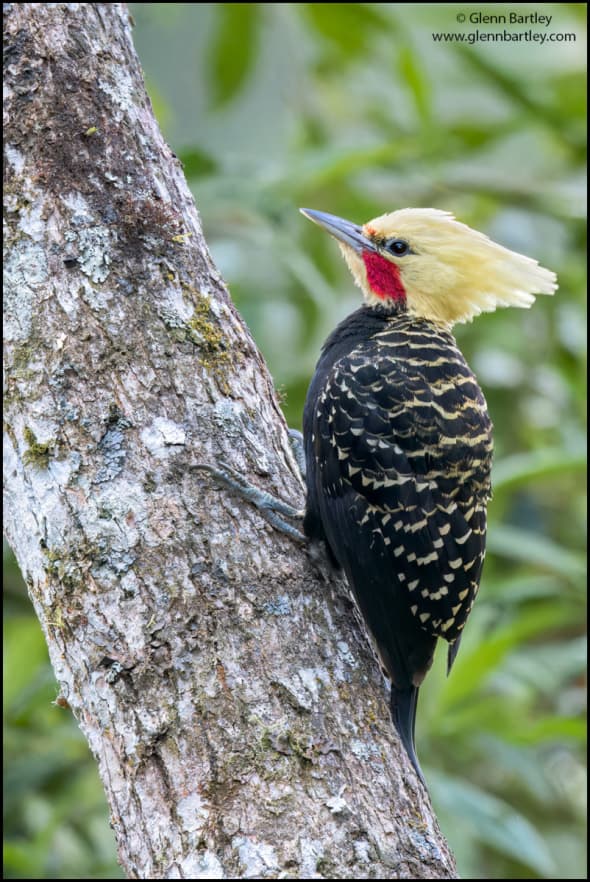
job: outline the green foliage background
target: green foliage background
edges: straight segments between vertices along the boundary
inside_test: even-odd
[[[490,509],[489,550],[481,592],[451,678],[446,681],[442,651],[423,690],[418,727],[418,749],[440,822],[456,854],[461,875],[470,878],[585,878],[585,493],[585,297],[584,292],[585,4],[490,5],[477,8],[461,4],[151,4],[132,4],[136,43],[156,112],[169,143],[182,160],[195,195],[211,250],[282,392],[289,424],[299,426],[304,395],[321,343],[334,324],[358,304],[359,296],[331,239],[298,215],[297,206],[315,207],[361,222],[385,211],[410,205],[442,207],[511,248],[535,257],[558,273],[561,288],[554,298],[540,298],[531,311],[505,310],[457,328],[456,337],[482,384],[496,428],[495,495]],[[52,704],[57,691],[42,637],[10,554],[5,557],[5,873],[8,878],[115,878],[120,876],[95,763],[69,714]],[[433,32],[477,32],[575,33],[576,42],[434,42]],[[457,16],[477,11],[495,14],[551,14],[551,25],[457,24]]]

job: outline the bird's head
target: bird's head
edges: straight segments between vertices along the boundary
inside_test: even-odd
[[[360,226],[330,214],[303,208],[302,213],[336,238],[357,285],[362,288],[367,305],[379,305],[393,309],[405,308],[410,314],[447,324],[469,321],[478,313],[493,311],[500,306],[529,307],[535,300],[535,294],[553,294],[557,287],[555,274],[539,265],[536,261],[497,244],[484,235],[457,221],[451,213],[429,208],[399,210],[376,218]]]

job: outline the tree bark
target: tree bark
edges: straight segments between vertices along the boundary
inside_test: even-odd
[[[339,578],[323,579],[303,546],[275,531],[256,510],[193,465],[224,460],[261,487],[302,506],[303,488],[268,371],[207,252],[197,213],[179,163],[162,139],[147,99],[124,4],[31,4],[5,4],[5,248],[5,527],[44,631],[61,693],[91,745],[106,792],[122,865],[131,878],[454,878],[456,868],[429,805],[393,731],[380,670]]]

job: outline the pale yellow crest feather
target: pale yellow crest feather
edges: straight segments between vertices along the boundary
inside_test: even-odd
[[[483,234],[456,220],[451,213],[431,208],[411,208],[399,210],[376,218],[363,225],[363,233],[375,243],[384,242],[392,238],[401,238],[410,244],[411,253],[398,257],[384,251],[382,255],[397,265],[406,294],[408,312],[449,324],[468,321],[482,312],[490,312],[501,306],[531,307],[536,294],[553,294],[557,287],[556,274],[539,265],[537,261],[499,245]],[[368,302],[382,302],[369,288],[363,261],[347,245],[340,245],[345,257]]]

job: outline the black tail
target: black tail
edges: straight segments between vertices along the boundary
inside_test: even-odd
[[[462,632],[460,632],[458,637],[451,643],[450,643],[448,648],[447,665],[447,676],[449,675],[459,649],[460,644],[462,635]]]
[[[396,689],[392,684],[391,693],[391,712],[394,724],[403,744],[407,754],[420,780],[427,790],[427,786],[416,755],[414,743],[416,713],[419,689],[418,687],[412,687],[405,689]]]

